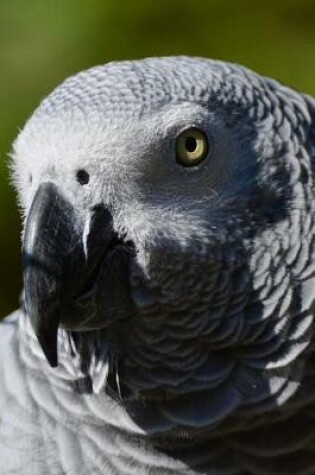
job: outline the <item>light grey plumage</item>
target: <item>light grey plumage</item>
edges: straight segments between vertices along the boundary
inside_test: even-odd
[[[313,179],[315,136],[315,101],[236,65],[201,59],[180,57],[113,63],[78,74],[56,89],[37,109],[14,144],[13,163],[14,176],[26,222],[24,249],[26,311],[21,310],[0,325],[0,473],[50,474],[304,474],[315,474],[313,407],[315,396],[313,333],[315,252]],[[176,159],[176,140],[182,131],[192,127],[200,129],[208,136],[209,147],[206,158],[196,167],[183,167]],[[50,363],[56,363],[52,333],[58,329],[58,368],[50,368],[36,339],[29,316]],[[36,260],[42,255],[56,256],[56,266]],[[103,243],[111,249],[104,259]],[[49,195],[49,206],[41,203]],[[44,231],[38,223],[46,222]]]

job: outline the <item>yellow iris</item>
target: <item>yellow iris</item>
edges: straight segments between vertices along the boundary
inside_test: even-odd
[[[177,161],[181,164],[190,167],[198,165],[206,156],[208,152],[208,142],[207,137],[204,132],[199,129],[193,127],[186,130],[181,133],[178,137],[176,143],[176,147]]]

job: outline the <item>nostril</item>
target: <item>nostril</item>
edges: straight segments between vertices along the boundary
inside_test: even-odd
[[[90,177],[88,172],[86,170],[82,169],[79,169],[76,174],[76,178],[79,184],[84,185],[88,184],[89,182]]]

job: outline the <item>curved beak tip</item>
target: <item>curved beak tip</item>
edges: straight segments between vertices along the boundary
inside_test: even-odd
[[[39,343],[47,360],[51,367],[58,367],[58,360],[57,339],[57,335],[58,329],[57,327],[55,331],[46,332],[44,335],[41,333],[37,333],[36,335]]]

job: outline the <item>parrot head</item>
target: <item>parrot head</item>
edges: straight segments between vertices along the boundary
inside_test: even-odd
[[[309,115],[306,100],[291,90],[238,66],[203,59],[179,57],[119,62],[93,68],[68,79],[41,103],[15,141],[13,153],[13,174],[24,216],[23,249],[25,310],[50,366],[57,366],[62,354],[62,334],[72,341],[68,359],[78,357],[82,371],[89,377],[91,361],[97,360],[108,367],[106,385],[116,392],[118,379],[120,398],[154,404],[165,418],[179,425],[199,427],[216,423],[238,409],[256,414],[277,406],[293,395],[299,385],[305,363],[304,353],[310,342],[312,292],[309,278],[313,237],[308,213],[311,206],[311,167],[308,152]]]

